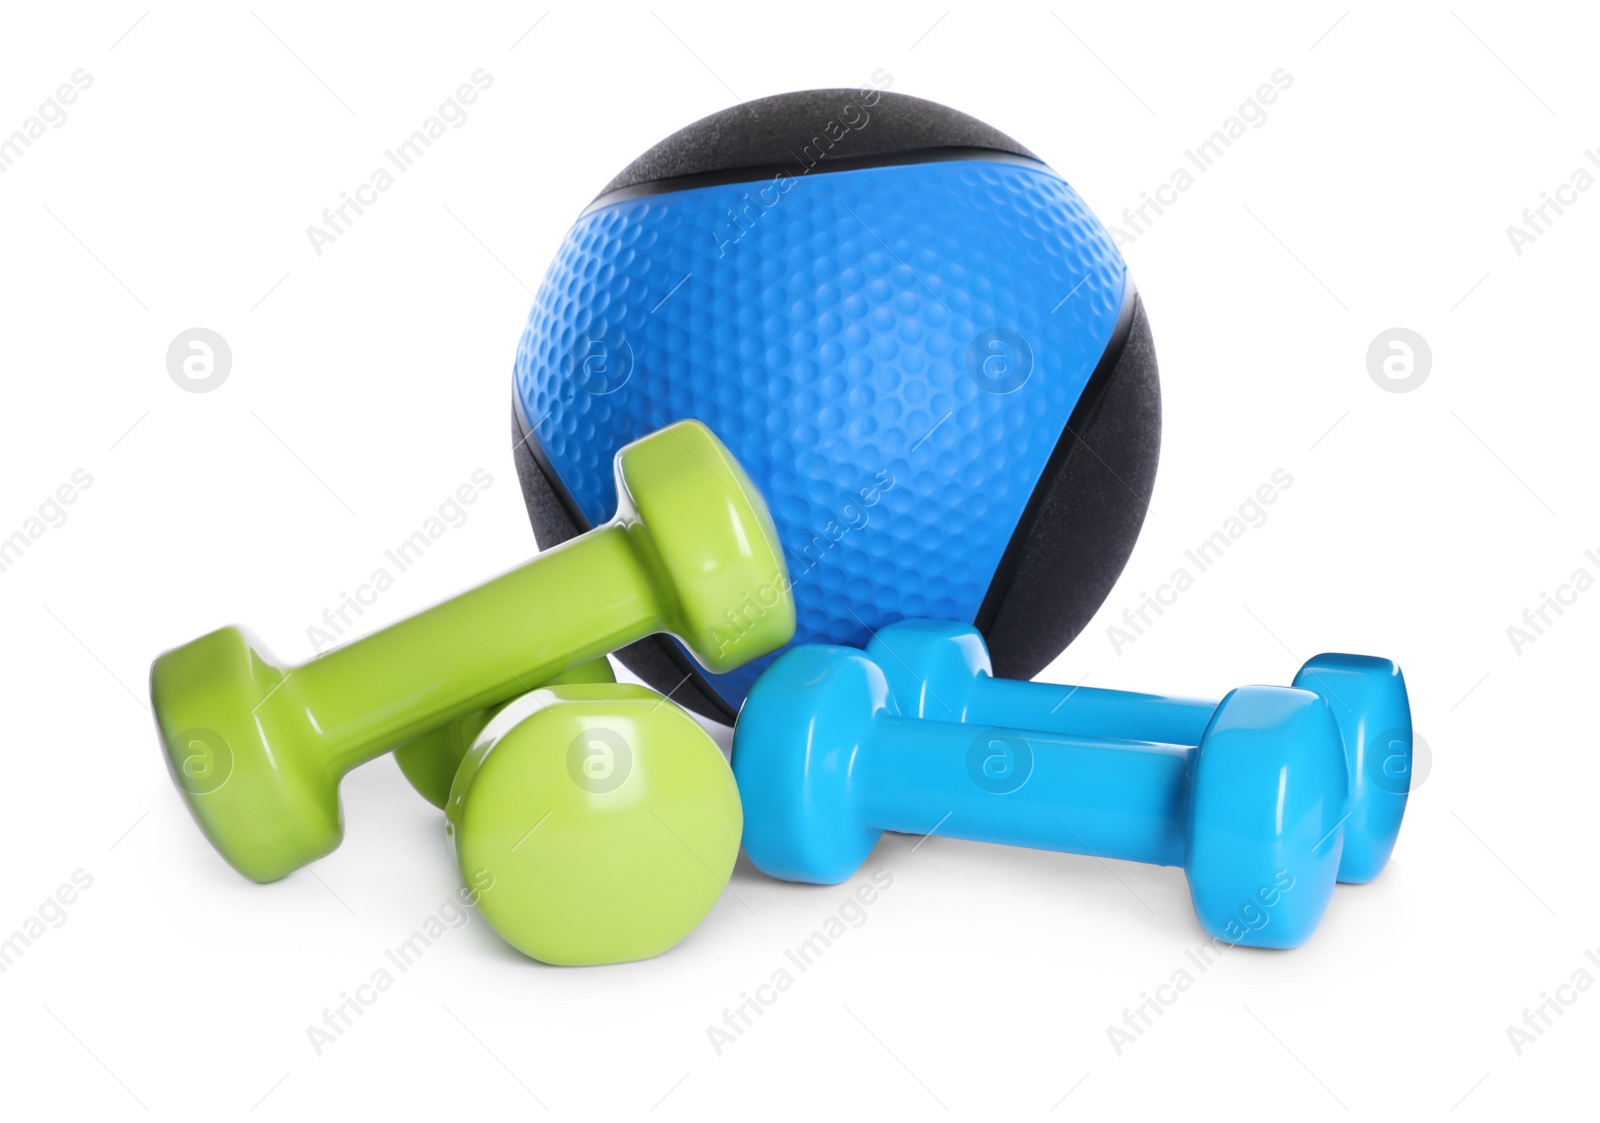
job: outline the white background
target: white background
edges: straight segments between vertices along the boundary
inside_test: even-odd
[[[1600,995],[1584,991],[1520,1057],[1506,1034],[1600,947],[1592,858],[1599,592],[1589,591],[1519,654],[1505,631],[1600,549],[1594,474],[1596,189],[1517,255],[1505,231],[1600,146],[1593,88],[1595,21],[1575,5],[1228,7],[770,5],[352,10],[268,0],[258,5],[9,5],[0,23],[0,133],[16,128],[78,67],[94,84],[0,179],[1,533],[16,530],[78,468],[94,483],[0,580],[6,737],[0,936],[23,924],[79,868],[94,884],[0,978],[0,1098],[5,1116],[259,1116],[538,1113],[847,1117],[956,1112],[1341,1116],[1349,1112],[1495,1118],[1592,1103]],[[1371,887],[1341,887],[1317,936],[1288,954],[1231,950],[1119,1055],[1106,1033],[1203,943],[1180,871],[946,841],[887,838],[871,862],[895,880],[854,928],[719,1057],[706,1034],[851,892],[777,884],[741,863],[728,895],[686,943],[656,961],[563,971],[520,959],[476,919],[443,940],[319,1057],[306,1032],[457,888],[440,821],[384,759],[346,781],[347,843],[315,867],[266,888],[243,881],[204,844],[161,765],[144,691],[155,654],[229,620],[250,623],[285,662],[311,655],[306,630],[479,467],[494,477],[479,503],[359,623],[363,633],[511,566],[533,549],[508,450],[509,368],[531,295],[571,219],[619,168],[666,133],[743,98],[893,74],[893,88],[956,106],[1012,134],[1064,173],[1107,223],[1158,183],[1280,66],[1294,85],[1126,254],[1147,303],[1161,360],[1166,416],[1162,470],[1142,541],[1099,619],[1045,674],[1053,680],[1217,695],[1244,681],[1284,682],[1316,650],[1379,652],[1405,666],[1419,735],[1432,749],[1390,867]],[[495,78],[469,115],[319,258],[304,231],[480,66]],[[1105,632],[1280,467],[1295,483],[1219,564],[1120,655]],[[1386,393],[1367,374],[1368,343],[1395,325],[1421,332],[1433,349],[1432,375],[1413,393]],[[234,368],[220,390],[193,395],[168,378],[168,342],[198,324],[230,341]]]

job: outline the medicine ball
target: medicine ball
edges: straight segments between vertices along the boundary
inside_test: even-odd
[[[876,628],[908,616],[972,622],[986,635],[997,675],[1029,679],[1060,653],[1099,608],[1129,557],[1148,506],[1159,454],[1160,406],[1156,361],[1144,308],[1111,237],[1066,180],[1013,139],[965,114],[925,100],[872,88],[815,90],[771,97],[722,110],[670,135],[619,173],[575,221],[542,283],[514,361],[514,443],[521,483],[539,546],[547,549],[610,518],[617,501],[610,462],[621,445],[679,419],[698,418],[720,436],[765,494],[785,548],[797,613],[795,642],[864,645]],[[620,659],[651,686],[705,715],[730,721],[767,658],[728,674],[706,673],[668,636],[625,647]],[[762,612],[762,591],[752,591],[749,613]]]

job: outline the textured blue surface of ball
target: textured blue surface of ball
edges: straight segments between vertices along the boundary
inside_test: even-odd
[[[972,621],[1071,413],[1116,328],[1127,285],[1126,268],[1106,231],[1064,179],[1040,163],[997,156],[872,167],[599,201],[574,224],[543,282],[519,346],[515,367],[516,402],[550,469],[589,526],[609,519],[617,504],[610,462],[621,445],[681,418],[698,418],[718,433],[766,495],[787,555],[797,610],[796,643],[864,644],[876,628],[907,616]],[[736,706],[768,659],[710,680]]]

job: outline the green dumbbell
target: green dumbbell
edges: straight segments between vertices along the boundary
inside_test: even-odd
[[[554,965],[589,965],[630,961],[661,954],[682,940],[708,913],[724,889],[738,854],[742,829],[741,804],[732,772],[712,737],[682,708],[642,685],[610,684],[552,686],[530,695],[537,709],[499,735],[476,742],[457,770],[446,807],[447,828],[461,873],[479,913],[502,938],[529,956]]]
[[[726,448],[701,423],[683,420],[624,447],[616,456],[617,517],[486,584],[299,667],[281,668],[242,628],[226,627],[158,656],[151,670],[151,700],[170,769],[201,829],[229,864],[254,881],[272,881],[334,850],[343,836],[338,782],[351,769],[420,736],[526,692],[573,668],[653,633],[674,633],[709,671],[726,672],[779,647],[794,634],[794,608],[780,546],[764,500]]]
[[[393,755],[404,776],[421,795],[436,807],[445,808],[457,769],[479,736],[493,718],[505,708],[507,703],[480,709],[395,748]],[[553,678],[545,686],[616,683],[615,675],[608,658],[602,657]]]

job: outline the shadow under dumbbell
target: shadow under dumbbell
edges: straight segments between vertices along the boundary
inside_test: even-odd
[[[1062,916],[1061,934],[1067,940],[1076,929],[1114,924],[1149,929],[1152,939],[1170,940],[1174,919],[1188,916],[1196,941],[1205,937],[1190,905],[1186,879],[1181,869],[949,838],[885,832],[863,867],[863,873],[883,868],[895,876],[897,885],[918,882],[934,891],[941,887],[969,899],[954,901],[947,914],[953,924],[965,923],[971,916],[962,906],[976,905],[993,897],[1043,902],[1045,911]],[[735,892],[750,892],[766,906],[787,898],[798,919],[809,919],[819,900],[833,900],[841,886],[783,882],[762,874],[742,852],[730,883]]]

